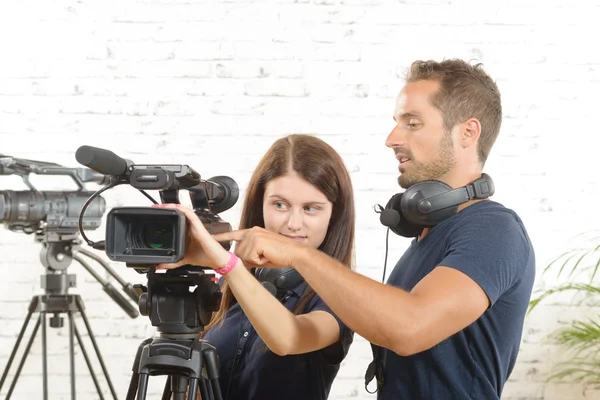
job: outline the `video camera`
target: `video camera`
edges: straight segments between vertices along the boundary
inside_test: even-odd
[[[49,327],[61,329],[64,325],[63,314],[67,314],[69,327],[68,332],[69,348],[71,395],[75,398],[75,341],[79,345],[99,395],[103,399],[96,375],[74,319],[75,313],[79,313],[84,322],[88,337],[92,344],[114,399],[117,395],[106,368],[86,313],[82,296],[69,291],[76,288],[76,275],[67,272],[73,260],[86,270],[102,285],[102,289],[132,318],[136,318],[140,313],[122,293],[91,266],[89,261],[95,261],[120,283],[125,294],[138,305],[139,297],[133,286],[122,279],[107,262],[93,252],[81,248],[80,232],[99,229],[106,206],[105,200],[96,193],[86,190],[84,183],[92,181],[102,185],[111,184],[112,178],[86,168],[71,168],[48,162],[18,158],[0,154],[0,175],[19,175],[29,191],[0,191],[0,220],[8,230],[34,235],[35,242],[41,242],[40,260],[45,269],[40,279],[44,293],[32,296],[25,319],[0,381],[1,390],[33,314],[38,313],[37,323],[24,351],[6,398],[10,398],[38,330],[41,325],[42,347],[42,373],[44,394],[48,394],[47,342],[46,327],[49,314]],[[43,175],[70,176],[77,185],[77,191],[39,191],[29,181],[30,174]],[[86,214],[84,208],[89,208]]]
[[[179,262],[184,256],[189,243],[188,231],[189,225],[184,214],[180,210],[148,207],[118,207],[111,210],[107,215],[105,240],[101,243],[88,240],[82,230],[82,235],[90,246],[104,251],[111,260],[121,262],[141,273],[147,273],[148,286],[137,285],[140,294],[139,308],[141,314],[150,317],[153,326],[157,326],[162,337],[197,337],[209,321],[213,312],[220,308],[221,294],[213,274],[205,273],[208,267],[188,265],[157,274],[155,268],[157,264]],[[220,218],[217,214],[232,207],[238,200],[239,190],[235,181],[226,175],[203,180],[198,172],[186,165],[176,165],[136,164],[120,157],[108,150],[83,145],[76,151],[76,161],[102,174],[112,176],[110,185],[91,196],[88,203],[102,191],[120,184],[127,184],[139,190],[156,204],[143,190],[159,190],[162,203],[179,203],[179,190],[186,189],[189,193],[194,211],[208,231],[213,234],[231,231],[231,225]],[[222,246],[229,251],[231,242],[223,242]],[[197,286],[191,293],[190,286]]]
[[[50,236],[77,234],[79,213],[84,203],[93,192],[86,191],[84,183],[89,182],[105,184],[109,181],[108,177],[86,168],[70,168],[47,162],[17,158],[0,154],[0,175],[19,175],[30,190],[26,191],[0,191],[0,221],[11,231],[27,233],[43,233]],[[31,173],[39,175],[61,175],[71,177],[78,187],[78,191],[39,191],[31,184],[29,177]],[[98,197],[87,214],[82,216],[82,229],[89,230],[96,230],[101,224],[101,219],[105,209],[105,202],[103,198]]]

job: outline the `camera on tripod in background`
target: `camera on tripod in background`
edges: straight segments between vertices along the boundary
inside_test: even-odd
[[[140,294],[139,309],[141,314],[147,316],[160,333],[160,338],[148,339],[141,344],[136,355],[127,399],[133,399],[137,389],[139,399],[144,399],[149,375],[168,375],[164,396],[170,391],[179,400],[187,391],[189,400],[194,400],[199,384],[203,399],[208,400],[211,393],[219,400],[220,394],[218,379],[218,357],[214,348],[207,342],[199,339],[201,333],[210,321],[213,312],[219,309],[222,295],[214,274],[205,272],[209,267],[187,265],[158,274],[155,269],[157,264],[178,262],[185,256],[189,242],[189,224],[184,214],[179,210],[148,207],[120,207],[111,209],[107,215],[105,241],[92,242],[81,232],[84,239],[92,247],[103,250],[111,260],[122,262],[140,273],[147,273],[148,286],[136,285]],[[144,190],[159,190],[162,203],[180,204],[178,191],[187,189],[195,213],[211,234],[232,231],[231,225],[220,218],[218,214],[231,208],[238,201],[239,191],[236,181],[226,176],[218,176],[204,180],[197,171],[186,165],[135,164],[107,150],[82,145],[75,154],[78,162],[102,174],[113,176],[112,183],[90,197],[82,210],[83,214],[88,203],[103,191],[120,184],[127,184],[139,190],[156,204]],[[209,392],[205,385],[204,377],[210,380],[213,389]],[[221,242],[223,247],[229,251],[231,242]]]
[[[94,259],[121,284],[124,292],[134,301],[138,301],[139,296],[135,294],[132,285],[124,281],[105,261],[86,250],[80,248],[79,232],[97,230],[101,225],[102,217],[106,209],[106,201],[97,195],[90,204],[89,199],[95,193],[86,189],[85,183],[93,182],[103,185],[111,183],[111,178],[87,168],[74,168],[43,161],[23,159],[0,154],[0,175],[19,175],[30,190],[24,191],[0,190],[0,220],[8,230],[28,234],[33,234],[36,242],[42,243],[43,247],[40,254],[40,261],[47,270],[41,281],[42,288],[50,293],[66,294],[69,288],[76,287],[75,275],[65,273],[74,258],[100,282],[105,292],[132,318],[136,318],[138,313],[110,282],[104,279],[79,258],[79,253]],[[69,176],[79,188],[73,191],[39,191],[30,182],[30,174],[53,176]],[[87,204],[87,212],[82,208]]]
[[[140,313],[112,284],[93,269],[83,256],[96,261],[122,285],[124,291],[136,304],[140,301],[132,285],[120,278],[107,262],[90,251],[80,248],[79,230],[97,230],[107,205],[102,197],[96,197],[93,202],[87,202],[93,193],[85,189],[85,182],[95,182],[102,185],[110,182],[111,178],[86,168],[72,168],[49,162],[18,158],[0,154],[0,175],[19,175],[29,190],[25,191],[0,190],[0,221],[10,231],[34,235],[34,240],[42,244],[40,260],[45,269],[40,278],[43,294],[33,295],[30,301],[27,314],[5,369],[0,378],[0,390],[3,386],[32,316],[35,311],[39,316],[7,394],[6,398],[10,399],[32,344],[40,327],[42,334],[42,364],[43,394],[46,399],[49,391],[46,333],[47,315],[51,315],[49,325],[53,328],[63,328],[64,322],[63,313],[68,315],[68,327],[71,393],[74,398],[76,392],[75,373],[75,340],[76,338],[100,397],[102,393],[74,318],[76,312],[81,315],[111,392],[115,400],[117,396],[86,314],[82,296],[69,292],[76,287],[76,275],[66,272],[72,261],[76,261],[100,283],[103,289],[131,318],[136,318]],[[30,174],[53,176],[70,176],[79,189],[72,191],[39,191],[29,181]],[[86,202],[89,207],[87,214],[80,212]]]

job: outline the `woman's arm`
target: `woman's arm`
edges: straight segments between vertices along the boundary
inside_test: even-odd
[[[340,326],[334,316],[328,312],[320,310],[297,316],[291,312],[259,283],[257,279],[246,269],[242,261],[238,259],[235,268],[224,276],[237,300],[250,321],[269,349],[278,355],[299,354],[322,349],[340,340]],[[162,204],[155,207],[171,208],[176,209],[184,213],[190,224],[190,243],[183,259],[177,263],[159,265],[156,269],[170,269],[189,264],[194,265],[201,265],[213,268],[221,268],[227,263],[231,255],[213,238],[193,211],[180,205],[168,204]]]
[[[294,315],[275,297],[265,289],[247,269],[239,259],[235,268],[224,277],[241,307],[257,332],[270,350],[281,356],[292,354],[300,354],[322,349],[340,340],[340,328],[338,322],[330,313],[320,310],[301,315]]]

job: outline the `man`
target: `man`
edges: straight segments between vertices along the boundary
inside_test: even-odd
[[[525,316],[535,275],[534,251],[522,222],[516,214],[495,201],[475,199],[461,204],[455,214],[433,227],[423,229],[396,265],[385,285],[349,270],[319,251],[258,228],[217,235],[218,241],[237,240],[236,252],[248,266],[294,267],[340,318],[355,332],[381,348],[382,385],[378,397],[384,399],[499,399],[504,385],[513,369],[519,348]],[[399,185],[405,189],[425,180],[438,180],[454,188],[463,187],[481,177],[484,164],[500,130],[502,115],[499,89],[479,65],[471,65],[460,60],[447,60],[442,62],[418,61],[412,64],[406,84],[398,96],[394,113],[395,126],[385,143],[393,150],[399,162]]]

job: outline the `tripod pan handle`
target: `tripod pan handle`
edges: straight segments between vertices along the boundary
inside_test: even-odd
[[[110,284],[103,286],[103,290],[126,312],[132,319],[138,317],[139,313],[137,309],[130,303],[128,299],[123,296],[116,288]]]

